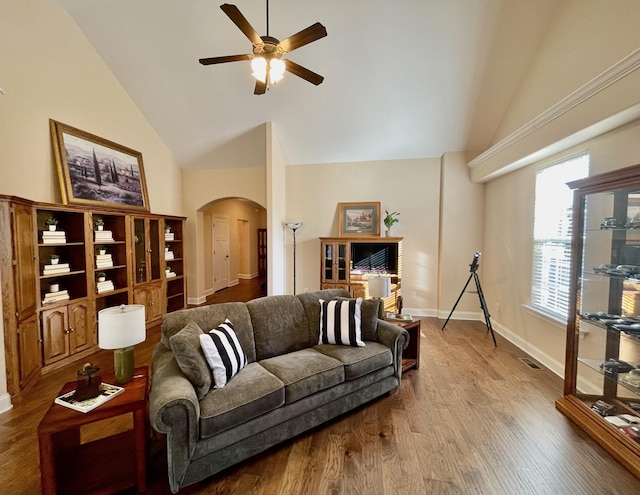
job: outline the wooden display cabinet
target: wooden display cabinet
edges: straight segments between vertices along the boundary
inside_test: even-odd
[[[321,274],[320,289],[341,288],[347,290],[354,297],[369,298],[368,277],[372,274],[378,275],[382,274],[391,278],[391,296],[384,298],[384,311],[395,312],[398,299],[401,295],[402,261],[402,238],[396,237],[378,237],[356,238],[342,237],[344,238],[320,238],[321,244]]]
[[[574,190],[571,275],[567,332],[564,394],[556,403],[556,407],[608,451],[634,474],[640,478],[640,444],[630,430],[625,430],[610,423],[623,413],[640,418],[640,383],[631,371],[640,364],[640,288],[640,232],[637,228],[640,223],[640,165],[574,181],[568,185]],[[611,406],[611,410],[599,412],[599,402]]]
[[[42,374],[72,363],[97,350],[97,314],[101,309],[141,301],[147,308],[147,321],[149,325],[158,323],[165,311],[172,311],[186,307],[186,265],[184,261],[184,218],[95,207],[73,206],[34,202],[21,198],[0,195],[0,277],[8,393],[16,395],[29,386]],[[167,278],[165,274],[164,225],[169,225],[175,234],[170,242],[175,260],[168,261],[176,277]],[[55,234],[51,235],[47,221],[51,217],[57,221]],[[112,284],[100,285],[97,278],[101,271]],[[105,248],[104,256],[98,249]]]

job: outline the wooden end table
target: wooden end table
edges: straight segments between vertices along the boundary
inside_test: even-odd
[[[71,493],[113,493],[134,486],[141,492],[146,491],[146,449],[148,386],[148,367],[135,368],[134,380],[124,385],[125,391],[88,413],[79,412],[53,402],[38,427],[42,489],[42,494]],[[129,413],[133,414],[133,429],[84,444],[80,443],[80,426]],[[76,381],[65,384],[58,395],[75,390]],[[112,374],[102,375],[102,382],[114,384],[116,377]]]
[[[402,369],[403,373],[412,368],[418,369],[420,364],[420,346],[421,322],[418,318],[411,321],[401,321],[388,319],[388,321],[401,327],[408,331],[410,337],[408,347],[403,351],[402,364]]]

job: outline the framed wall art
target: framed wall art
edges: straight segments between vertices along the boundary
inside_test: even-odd
[[[380,202],[352,202],[350,203],[338,203],[339,217],[339,236],[348,236],[352,237],[365,236],[380,236]]]
[[[105,139],[50,119],[50,126],[55,159],[61,190],[62,199],[65,204],[77,204],[149,211],[148,197],[141,153]]]

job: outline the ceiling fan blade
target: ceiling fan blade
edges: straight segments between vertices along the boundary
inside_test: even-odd
[[[202,58],[198,61],[203,65],[208,65],[240,61],[251,60],[254,56],[247,54],[242,55],[222,56],[218,57]]]
[[[322,83],[324,79],[324,77],[290,60],[284,60],[286,66],[286,70],[291,73],[315,85],[318,85]]]
[[[257,80],[255,85],[254,94],[257,95],[265,94],[267,87],[265,82],[260,82],[262,81]]]
[[[254,45],[258,45],[262,43],[262,39],[236,6],[231,4],[224,4],[220,6],[223,11]]]
[[[321,23],[318,22],[284,40],[279,43],[280,48],[285,52],[289,52],[319,39],[328,35],[326,29]]]

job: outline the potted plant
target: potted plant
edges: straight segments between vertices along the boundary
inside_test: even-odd
[[[169,244],[165,244],[165,252],[168,252],[170,247]]]
[[[99,282],[103,282],[106,280],[106,276],[105,272],[97,272],[96,274],[98,283]]]
[[[386,227],[386,235],[387,237],[391,236],[391,228],[395,223],[399,222],[399,218],[395,218],[401,213],[397,212],[389,213],[388,210],[385,210],[386,215],[383,221]]]
[[[94,224],[96,228],[98,231],[102,231],[104,227],[104,222],[102,218],[100,217],[96,217],[94,221]]]
[[[60,256],[56,254],[52,254],[50,257],[51,264],[53,265],[57,265],[59,261],[60,257]]]
[[[103,246],[98,246],[97,249],[97,253],[100,255],[105,255],[106,253],[106,248]]]
[[[48,227],[50,231],[55,231],[58,223],[58,221],[55,217],[51,216],[49,216],[45,221],[45,223]]]
[[[167,275],[171,272],[171,268],[168,266],[166,266],[165,269],[165,271]]]
[[[170,225],[166,224],[165,225],[164,227],[165,233],[169,233],[171,232],[171,228]]]

